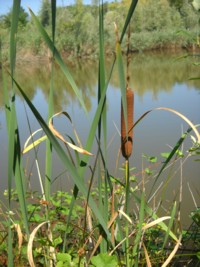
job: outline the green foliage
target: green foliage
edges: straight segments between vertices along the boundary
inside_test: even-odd
[[[18,25],[19,23],[18,27],[21,29],[25,28],[28,22],[28,14],[24,9],[23,7],[20,7],[19,18]],[[11,25],[12,15],[12,8],[6,15],[2,15],[0,18],[0,22],[3,28],[8,29],[10,29]]]
[[[168,0],[170,4],[171,5],[175,6],[178,10],[179,9],[183,6],[184,0]]]
[[[172,46],[180,47],[195,44],[195,40],[197,31],[199,17],[192,4],[187,1],[177,1],[170,4],[168,0],[153,0],[149,1],[142,1],[138,4],[134,15],[131,21],[131,50],[140,50],[160,48]],[[57,26],[56,35],[57,48],[61,51],[73,56],[95,56],[99,53],[98,44],[98,11],[96,5],[83,5],[82,1],[78,1],[75,5],[64,7],[57,7],[56,28]],[[114,22],[116,23],[120,33],[129,7],[125,0],[119,3],[104,3],[103,11],[104,13],[104,38],[106,53],[112,53],[115,48],[115,43]],[[21,18],[19,18],[19,27],[23,27],[23,31],[18,31],[18,36],[20,47],[26,51],[30,51],[35,54],[45,55],[46,51],[45,46],[43,46],[37,32],[32,29],[32,19],[28,20],[28,14],[21,9]],[[39,15],[41,23],[49,31],[51,23],[51,6],[49,0],[43,0],[41,4]],[[9,13],[1,17],[0,22],[2,30],[10,24],[10,19],[11,11]],[[190,30],[190,36],[182,36],[176,35],[178,30]],[[2,35],[3,42],[6,42],[7,34]],[[126,50],[125,44],[122,44],[122,51]]]

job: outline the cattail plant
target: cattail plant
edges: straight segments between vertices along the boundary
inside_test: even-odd
[[[127,112],[124,112],[123,106],[121,101],[121,148],[123,157],[127,160],[131,155],[132,154],[133,136],[133,122],[134,102],[134,95],[133,91],[129,88],[129,82],[130,78],[129,71],[129,67],[131,59],[130,52],[130,23],[129,26],[128,34],[127,47],[127,67],[126,86],[126,98],[127,108]]]
[[[121,104],[121,146],[122,154],[125,159],[127,159],[131,156],[132,152],[133,138],[133,119],[134,101],[134,94],[132,90],[131,89],[127,89],[126,92],[127,110],[127,118],[125,118],[122,103]],[[126,122],[127,120],[127,124]]]

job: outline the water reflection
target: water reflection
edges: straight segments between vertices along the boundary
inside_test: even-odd
[[[200,80],[193,80],[189,81],[189,77],[198,77],[199,73],[199,68],[191,63],[195,61],[195,57],[190,57],[186,59],[178,60],[175,59],[180,55],[160,54],[133,54],[130,67],[130,85],[141,99],[146,92],[151,92],[155,99],[161,91],[170,92],[175,84],[183,82],[189,86],[200,90]],[[45,96],[46,100],[48,100],[49,89],[50,85],[50,76],[49,69],[46,62],[42,62],[41,64],[23,64],[23,66],[19,66],[16,71],[16,79],[31,100],[34,98],[37,87],[41,90]],[[97,92],[98,62],[74,60],[74,62],[69,64],[69,69],[78,87],[81,91],[87,110],[90,111],[92,106],[91,99],[92,97],[96,97]],[[54,84],[55,90],[54,94],[55,110],[58,111],[62,109],[62,107],[72,103],[76,103],[77,99],[66,78],[57,65],[55,71]],[[110,84],[114,88],[119,88],[119,81],[117,67],[115,67],[113,73]],[[106,65],[107,72],[109,73],[112,63],[112,59],[110,59]],[[0,106],[3,105],[2,89],[0,92]],[[2,80],[0,84],[2,87]]]

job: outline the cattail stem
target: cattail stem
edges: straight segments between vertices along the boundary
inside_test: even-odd
[[[131,89],[127,89],[126,93],[127,109],[127,118],[125,118],[122,103],[121,106],[121,146],[122,154],[125,159],[127,159],[131,156],[132,152],[133,138],[133,121],[134,103],[134,94],[132,90]]]

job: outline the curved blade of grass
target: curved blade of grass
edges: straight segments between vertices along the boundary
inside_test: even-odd
[[[74,182],[77,186],[80,191],[84,196],[86,199],[88,195],[88,191],[85,185],[85,183],[78,173],[77,169],[69,160],[66,154],[56,139],[43,119],[37,110],[26,95],[25,93],[17,82],[16,82],[13,77],[13,80],[17,87],[20,92],[31,110],[39,123],[48,137],[53,147],[57,153],[63,163],[68,170]],[[95,202],[91,196],[89,196],[89,205],[91,209],[92,209],[100,224],[104,230],[107,235],[109,240],[111,241],[111,237],[109,232],[108,232],[106,224],[102,216],[102,215],[96,205]]]
[[[152,227],[156,225],[157,224],[158,224],[163,221],[166,220],[170,219],[172,217],[168,216],[164,216],[162,217],[157,219],[149,223],[144,225],[142,228],[143,231],[147,230],[147,229]]]
[[[71,143],[67,142],[61,134],[54,128],[52,120],[54,116],[55,117],[58,116],[62,114],[68,117],[70,120],[71,122],[71,119],[67,112],[61,111],[63,112],[59,112],[55,114],[50,118],[49,123],[49,128],[56,137],[58,138],[74,150],[82,154],[91,155],[89,156],[93,155],[93,154],[84,149],[81,148]]]
[[[165,267],[169,266],[170,261],[172,260],[176,253],[178,249],[181,244],[181,238],[182,238],[180,235],[179,240],[177,240],[177,242],[174,248],[167,259],[166,260],[162,265],[161,267]]]
[[[51,40],[44,28],[41,24],[38,19],[30,8],[29,9],[31,16],[37,28],[45,42],[48,47],[54,55],[54,57],[62,70],[67,79],[71,86],[80,103],[86,114],[87,116],[87,110],[86,108],[80,92],[72,76],[63,60],[60,55],[54,44]]]
[[[22,154],[25,154],[26,153],[38,145],[42,142],[46,140],[47,138],[46,134],[45,136],[43,136],[40,138],[36,140],[28,146],[24,146],[24,148],[22,152]]]
[[[168,111],[175,114],[176,115],[182,119],[191,127],[195,134],[197,138],[197,143],[199,143],[200,145],[200,134],[197,130],[197,127],[185,116],[179,112],[170,108],[163,107],[160,107],[150,110],[147,111],[143,114],[142,115],[133,125],[131,129],[132,129],[147,115],[153,111],[162,110]]]
[[[34,264],[33,253],[32,249],[33,247],[33,242],[38,230],[45,224],[49,223],[49,221],[46,221],[41,223],[36,227],[34,229],[30,235],[28,242],[27,249],[27,256],[30,266],[31,267],[36,267],[35,262]]]
[[[42,131],[42,128],[41,128],[37,130],[30,135],[26,141],[24,145],[24,150],[23,148],[22,154],[24,154],[36,146],[41,142],[43,141],[43,137],[45,140],[45,136],[43,136],[35,141],[36,142],[31,142],[33,143],[28,146],[29,141],[31,140],[31,141],[33,140],[33,136],[39,132]]]

